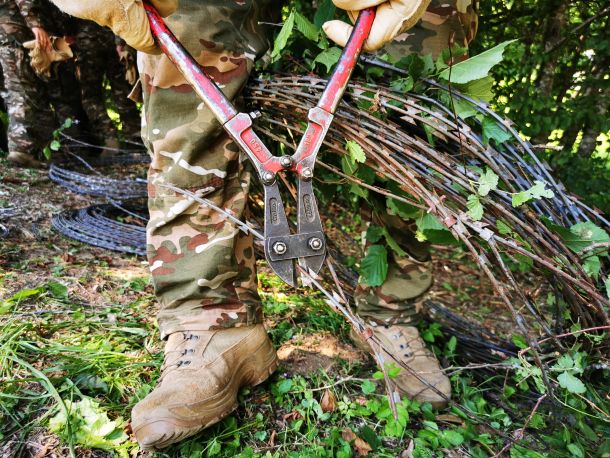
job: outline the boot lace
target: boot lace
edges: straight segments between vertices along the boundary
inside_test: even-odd
[[[192,358],[195,352],[195,346],[200,337],[199,335],[188,332],[182,332],[182,340],[177,344],[176,349],[165,352],[165,357],[161,369],[162,374],[160,380],[174,370],[181,368],[190,366],[192,363]]]

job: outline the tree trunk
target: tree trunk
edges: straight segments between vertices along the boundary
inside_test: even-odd
[[[562,33],[565,29],[568,21],[568,13],[569,0],[561,0],[549,17],[547,22],[543,40],[543,48],[545,53],[553,48],[562,38]],[[541,98],[552,97],[556,69],[558,64],[556,56],[546,55],[546,60],[541,66],[538,79],[536,83],[537,92]],[[533,138],[533,144],[542,144],[546,143],[550,134],[549,132],[541,132]]]

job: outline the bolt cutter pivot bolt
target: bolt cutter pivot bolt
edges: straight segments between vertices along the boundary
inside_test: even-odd
[[[262,176],[262,179],[264,183],[269,185],[274,183],[275,179],[275,174],[271,172],[267,171],[268,172],[264,172]]]
[[[302,169],[301,176],[307,181],[311,180],[313,177],[313,171],[310,167],[306,167]]]
[[[286,169],[290,168],[292,165],[293,164],[293,160],[291,156],[289,156],[285,155],[287,156],[282,156],[279,161],[281,166]]]
[[[310,248],[313,250],[318,251],[323,247],[323,243],[321,239],[317,237],[314,237],[310,239],[308,243]]]
[[[273,244],[273,248],[274,252],[278,255],[282,255],[286,253],[288,249],[287,245],[283,242],[277,242]]]

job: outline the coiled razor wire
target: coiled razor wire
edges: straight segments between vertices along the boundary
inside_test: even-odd
[[[603,293],[601,281],[608,273],[608,257],[603,255],[599,282],[593,279],[584,271],[582,253],[572,252],[555,232],[548,229],[548,221],[566,227],[589,220],[607,230],[610,225],[604,216],[567,192],[552,176],[547,165],[539,160],[528,143],[519,137],[508,121],[501,118],[484,104],[452,91],[450,95],[470,103],[474,110],[495,120],[512,138],[495,147],[484,142],[478,120],[471,125],[456,117],[452,111],[428,95],[396,93],[385,86],[350,83],[324,143],[327,151],[346,156],[345,144],[348,139],[357,142],[366,153],[366,163],[381,179],[394,181],[405,194],[398,195],[385,188],[368,184],[324,161],[318,161],[318,165],[359,186],[425,210],[436,217],[472,255],[473,259],[491,282],[499,298],[510,312],[519,331],[526,338],[535,364],[541,369],[543,379],[551,397],[554,391],[546,364],[539,355],[565,348],[554,336],[564,330],[563,310],[569,310],[583,328],[607,327],[609,322],[607,310],[610,303]],[[313,77],[290,76],[281,78],[252,80],[243,96],[249,103],[263,112],[256,126],[261,134],[292,150],[303,133],[308,110],[314,106],[326,84],[325,80]],[[506,263],[524,258],[531,260],[533,267],[526,277],[538,286],[547,284],[556,296],[555,311],[543,311],[531,289],[513,274]],[[469,216],[468,196],[476,193],[476,184],[484,167],[499,177],[500,185],[486,196],[478,196],[484,211],[480,222]],[[516,208],[512,204],[512,193],[530,189],[538,181],[543,181],[553,192],[553,197],[533,201]],[[337,307],[346,293],[332,293],[310,279],[322,291],[333,306],[347,316],[349,312]],[[190,192],[173,187],[174,191],[198,202],[204,203]],[[448,88],[429,81],[430,90],[448,92]],[[88,221],[88,227],[97,229],[98,225]],[[544,349],[538,344],[539,338],[545,341]]]
[[[9,207],[5,208],[0,208],[0,237],[3,238],[9,235],[10,229],[2,224],[2,222],[16,216],[20,213],[18,209],[14,207]]]
[[[100,175],[90,174],[68,169],[55,164],[51,164],[49,171],[49,176],[52,181],[76,193],[86,195],[110,198],[116,200],[127,200],[145,197],[147,193],[146,186],[146,181],[142,179],[116,179]]]
[[[119,208],[111,204],[102,204],[76,210],[68,210],[52,217],[51,222],[53,228],[62,234],[81,242],[110,250],[140,255],[146,255],[146,231],[145,227],[146,209],[145,205],[135,206],[131,204],[119,204]],[[124,218],[139,219],[141,225],[130,222],[121,222]]]

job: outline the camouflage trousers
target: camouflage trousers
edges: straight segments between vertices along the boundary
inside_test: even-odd
[[[401,256],[396,255],[389,246],[385,246],[388,253],[388,272],[384,283],[380,286],[374,287],[368,286],[360,282],[357,287],[354,296],[354,300],[358,314],[367,321],[376,325],[386,325],[416,323],[420,318],[421,300],[424,293],[431,287],[433,280],[429,248],[428,244],[420,242],[415,238],[415,232],[414,223],[410,224],[398,217],[384,213],[372,213],[371,209],[366,208],[363,212],[366,219],[376,226],[385,227],[393,239],[407,255]],[[386,242],[382,239],[375,244],[382,244]]]
[[[120,60],[116,49],[115,38],[112,32],[90,21],[79,20],[74,49],[77,61],[77,72],[81,90],[83,106],[90,124],[95,127],[94,137],[98,144],[104,144],[104,140],[118,138],[118,131],[114,123],[108,115],[104,83],[106,78],[110,86],[110,98],[120,117],[123,135],[130,138],[140,131],[140,116],[136,104],[127,98],[132,88],[125,78],[126,68]]]
[[[166,57],[139,54],[138,61],[144,98],[143,117],[143,138],[152,156],[149,178],[149,200],[150,220],[147,230],[148,259],[160,308],[158,319],[162,337],[178,331],[205,330],[248,325],[261,322],[262,316],[260,299],[257,292],[256,269],[252,237],[241,232],[227,217],[169,189],[169,184],[192,191],[243,220],[247,214],[247,201],[252,175],[247,159],[229,139],[213,116]],[[266,51],[268,44],[261,23],[273,21],[266,14],[278,13],[280,8],[262,0],[234,0],[222,2],[201,2],[197,0],[182,0],[178,12],[168,19],[168,24],[188,50],[213,78],[230,100],[235,100],[246,82],[256,59]],[[416,317],[415,299],[430,287],[432,280],[427,246],[416,241],[407,223],[389,215],[376,216],[378,225],[385,225],[409,256],[400,259],[392,258],[387,279],[382,286],[374,288],[359,285],[356,295],[356,304],[361,315],[377,323],[411,323]]]
[[[204,330],[253,324],[262,322],[262,311],[257,289],[256,267],[252,236],[243,233],[226,217],[168,189],[163,185],[170,184],[195,192],[240,219],[246,216],[247,199],[251,180],[251,172],[246,158],[229,139],[213,116],[166,57],[139,54],[138,61],[144,97],[143,118],[143,138],[153,158],[149,173],[149,202],[150,220],[147,231],[148,256],[154,284],[161,308],[158,319],[162,337],[181,330]],[[234,100],[245,84],[256,59],[264,53],[268,46],[265,33],[258,21],[266,21],[268,1],[236,0],[221,2],[203,2],[196,0],[182,0],[178,11],[166,21],[183,44],[213,78],[230,100]]]
[[[40,95],[43,91],[43,82],[37,78],[29,64],[29,58],[26,50],[22,47],[22,43],[30,39],[30,31],[24,26],[19,26],[15,24],[5,25],[0,24],[0,63],[4,78],[4,90],[3,97],[7,106],[8,122],[8,152],[17,152],[36,156],[49,140],[54,122],[54,118],[49,106],[47,98]]]

